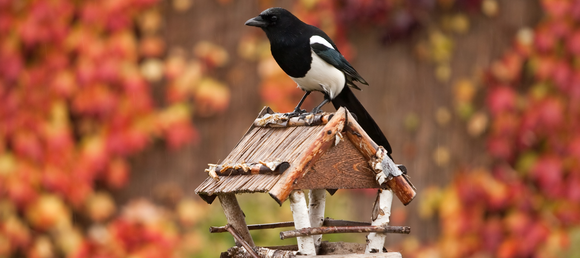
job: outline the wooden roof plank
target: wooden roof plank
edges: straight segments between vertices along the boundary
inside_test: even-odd
[[[263,192],[263,190],[268,184],[268,178],[279,178],[279,175],[274,175],[276,176],[270,175],[261,175],[257,176],[254,176],[252,180],[246,183],[243,187],[249,191],[252,192],[257,191],[257,189],[262,189]]]
[[[272,137],[268,139],[263,145],[262,152],[259,156],[263,159],[267,161],[273,161],[280,156],[277,155],[281,147],[285,148],[288,137],[293,132],[297,130],[297,127],[290,128],[284,128],[281,130],[272,130]]]
[[[277,177],[273,177],[265,178],[264,182],[257,187],[256,190],[257,191],[266,192],[268,191],[279,181],[280,177],[281,176],[275,176]]]
[[[317,131],[322,130],[323,126],[319,126],[315,127],[303,127],[303,130],[300,131],[288,136],[292,137],[288,144],[287,148],[282,149],[279,155],[287,157],[291,157],[293,162],[295,161],[313,139],[310,136],[312,135],[313,131]]]
[[[196,194],[198,192],[207,192],[207,190],[211,185],[208,181],[209,177],[205,179],[195,190]]]

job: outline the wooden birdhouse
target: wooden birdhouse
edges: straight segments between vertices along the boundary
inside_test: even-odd
[[[399,253],[383,252],[386,233],[410,233],[410,227],[388,226],[391,204],[394,194],[405,205],[412,201],[416,193],[406,174],[405,166],[395,165],[382,146],[377,146],[362,129],[347,109],[341,108],[334,113],[322,113],[289,118],[266,107],[227,157],[219,164],[211,164],[207,170],[209,177],[194,190],[204,200],[210,204],[218,197],[228,221],[227,226],[210,228],[210,232],[231,232],[237,245],[222,253],[222,257],[272,257],[317,256],[340,257],[355,255],[359,257],[402,257]],[[338,189],[360,189],[373,188],[378,189],[371,222],[356,222],[325,218],[324,213],[326,192],[334,193]],[[242,211],[234,194],[266,192],[280,205],[289,198],[294,221],[254,225],[247,225]],[[274,249],[255,246],[249,230],[294,226],[295,230],[280,232],[281,239],[297,237],[297,246]],[[330,243],[321,241],[321,234],[340,233],[357,233],[368,232],[366,247],[348,243]],[[304,190],[309,190],[309,205],[307,205]],[[359,254],[349,254],[347,250],[358,250]]]

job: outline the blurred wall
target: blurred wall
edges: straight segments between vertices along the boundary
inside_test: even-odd
[[[522,27],[531,26],[539,19],[536,1],[520,0],[500,1],[499,15],[493,19],[474,13],[470,18],[470,28],[467,33],[453,36],[454,48],[451,64],[451,78],[445,84],[435,79],[433,63],[419,60],[416,56],[416,44],[429,37],[429,26],[421,28],[410,37],[396,42],[387,41],[386,46],[379,42],[376,29],[364,28],[348,35],[356,51],[356,58],[350,61],[371,85],[356,94],[382,128],[392,145],[396,162],[407,166],[412,181],[418,189],[419,197],[411,204],[405,208],[396,200],[394,210],[403,212],[407,219],[400,222],[412,227],[412,234],[423,239],[430,239],[438,229],[435,220],[422,220],[417,213],[422,192],[429,186],[447,184],[452,174],[463,167],[476,167],[489,163],[489,159],[484,156],[485,143],[482,137],[473,137],[468,134],[466,122],[459,118],[454,111],[454,83],[461,79],[481,76],[485,69],[511,44],[513,35]],[[134,196],[153,197],[163,202],[182,195],[194,196],[194,189],[206,176],[204,170],[208,163],[216,163],[225,157],[245,132],[263,105],[259,100],[259,79],[257,75],[257,64],[241,58],[236,54],[240,37],[256,29],[244,26],[245,21],[261,12],[263,8],[257,1],[232,1],[223,5],[215,1],[194,1],[194,6],[184,13],[174,11],[169,0],[162,4],[164,19],[164,32],[169,48],[180,47],[190,52],[196,42],[205,39],[224,47],[230,53],[230,60],[225,67],[217,69],[215,76],[230,86],[232,98],[229,108],[223,115],[207,118],[194,118],[193,121],[200,134],[200,142],[175,151],[168,151],[160,144],[133,158],[132,177],[129,187],[116,193],[118,200],[125,201]],[[368,220],[373,197],[363,194],[356,194],[354,198],[366,198],[358,203],[360,220]],[[435,113],[441,106],[452,112],[451,121],[444,126],[436,122]],[[449,162],[438,166],[433,159],[436,148],[448,150]],[[291,8],[293,1],[271,1],[277,6]],[[424,18],[434,23],[439,21],[439,16],[431,14]],[[476,97],[476,102],[483,103],[483,99]],[[332,110],[329,104],[325,110]]]

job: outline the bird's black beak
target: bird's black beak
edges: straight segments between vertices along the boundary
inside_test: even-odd
[[[245,25],[250,26],[260,27],[262,28],[267,27],[268,23],[260,16],[256,16],[256,17],[250,19],[245,22]]]

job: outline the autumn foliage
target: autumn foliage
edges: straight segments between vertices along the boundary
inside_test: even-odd
[[[196,52],[192,63],[184,61],[178,50],[165,60],[165,45],[157,34],[161,17],[154,8],[158,0],[86,1],[57,0],[19,1],[0,1],[0,127],[0,256],[53,257],[162,257],[179,251],[180,240],[175,223],[165,211],[145,201],[135,201],[120,210],[107,190],[123,187],[130,177],[127,158],[155,141],[164,140],[171,149],[196,140],[197,134],[191,122],[194,106],[209,115],[222,111],[229,103],[229,92],[226,86],[206,76],[206,72],[228,60],[218,46],[207,43]],[[154,98],[151,87],[163,78],[167,84],[167,99]]]
[[[441,191],[430,192],[428,199],[436,204],[442,227],[441,237],[437,244],[419,251],[417,256],[436,253],[445,257],[568,257],[578,249],[570,244],[576,241],[580,222],[580,156],[578,151],[580,147],[580,86],[577,65],[579,41],[578,34],[580,19],[580,1],[556,1],[546,0],[540,2],[544,18],[532,29],[521,29],[515,37],[513,45],[502,57],[491,65],[484,80],[487,90],[485,103],[491,117],[491,122],[487,138],[487,152],[495,159],[493,167],[459,172],[450,185]]]

